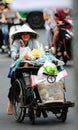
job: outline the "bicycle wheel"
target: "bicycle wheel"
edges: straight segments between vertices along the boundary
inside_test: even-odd
[[[13,96],[12,94],[13,98],[12,96],[13,100],[12,99],[13,103],[13,114],[16,121],[21,122],[23,121],[26,113],[26,108],[24,108],[22,107],[25,93],[24,85],[23,80],[19,79],[20,80],[16,79],[13,84]]]

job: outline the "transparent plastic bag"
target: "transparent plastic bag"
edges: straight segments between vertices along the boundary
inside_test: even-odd
[[[25,54],[26,52],[31,53],[31,49],[28,47],[20,47],[20,58],[22,58]]]

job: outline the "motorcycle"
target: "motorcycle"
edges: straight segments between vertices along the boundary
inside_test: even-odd
[[[71,18],[65,18],[62,23],[62,26],[66,26],[66,28],[60,28],[59,37],[57,45],[57,52],[56,57],[61,60],[63,60],[65,63],[66,65],[67,61],[68,61],[72,59],[72,43],[73,35],[72,26],[73,26]],[[56,17],[61,17],[57,14],[55,14]],[[59,26],[58,24],[57,26]]]

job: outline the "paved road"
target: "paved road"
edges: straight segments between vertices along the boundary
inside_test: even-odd
[[[15,121],[13,117],[14,116],[11,116],[7,115],[6,111],[7,107],[8,97],[7,99],[8,90],[10,86],[10,79],[7,78],[7,75],[9,67],[11,63],[11,59],[6,55],[8,54],[0,54],[0,130],[17,130],[21,129],[23,130],[27,129],[30,130],[30,129],[34,130],[38,129],[36,130],[42,130],[47,129],[52,130],[56,129],[54,130],[74,130],[75,128],[75,108],[69,108],[67,119],[65,123],[63,123],[57,120],[55,116],[51,113],[49,113],[49,117],[45,119],[42,117],[37,119],[36,121],[36,125],[34,126],[33,127],[30,123],[30,120],[27,118],[25,118],[24,122],[20,124]],[[67,95],[67,100],[73,101],[74,103],[75,99],[75,96],[74,83],[75,85],[74,80],[75,82],[74,77],[74,71],[73,62],[71,61],[72,62],[68,62],[68,64],[66,68],[67,72],[68,70],[68,75],[69,75],[66,79],[65,81],[67,90],[66,97]],[[41,37],[44,33],[44,31],[40,31],[39,29],[39,33],[41,34]],[[42,39],[44,42],[43,36]]]

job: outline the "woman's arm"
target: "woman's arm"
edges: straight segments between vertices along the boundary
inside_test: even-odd
[[[19,40],[15,40],[12,45],[11,48],[11,57],[14,61],[15,60],[19,58],[19,54],[20,48]]]
[[[22,16],[18,13],[20,12],[16,12],[16,16],[19,20],[26,21],[26,18],[20,17]]]

